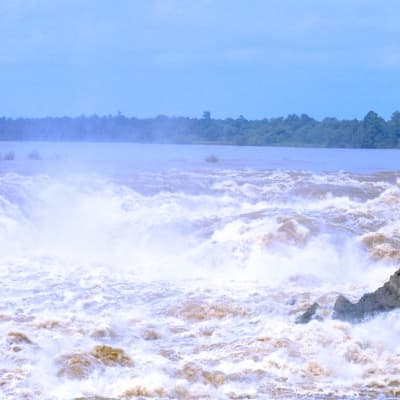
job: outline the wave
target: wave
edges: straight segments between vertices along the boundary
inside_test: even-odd
[[[97,174],[60,175],[3,173],[0,177],[0,278],[2,285],[0,316],[0,395],[10,398],[70,399],[75,398],[222,398],[319,398],[323,399],[393,397],[400,393],[398,336],[400,331],[400,312],[394,311],[356,325],[331,319],[333,304],[339,292],[354,300],[381,285],[398,266],[400,186],[397,174],[314,173],[297,171],[217,170],[208,169],[184,171],[171,169],[162,171],[144,171],[113,178]],[[319,302],[322,321],[314,320],[306,325],[295,324],[296,319],[314,302]]]
[[[331,285],[347,282],[351,284],[361,277],[359,272],[393,267],[399,260],[396,244],[400,240],[398,223],[395,216],[399,214],[400,194],[397,177],[389,174],[355,175],[342,173],[332,174],[317,174],[286,171],[223,171],[217,174],[193,171],[185,173],[173,170],[157,173],[138,173],[123,182],[93,175],[75,175],[58,178],[45,175],[27,176],[16,174],[3,174],[0,179],[0,259],[9,261],[54,258],[61,265],[79,268],[101,268],[139,275],[151,279],[220,277],[228,273],[231,279],[248,280],[259,279],[276,284],[293,276],[312,275]],[[365,284],[371,280],[366,276]]]

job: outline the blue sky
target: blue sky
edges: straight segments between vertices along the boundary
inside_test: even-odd
[[[400,1],[394,0],[81,0],[0,0],[0,116],[52,116],[90,114],[114,114],[119,111],[128,116],[147,117],[160,114],[194,116],[201,116],[203,110],[210,110],[214,117],[236,117],[241,114],[248,118],[283,116],[292,113],[306,113],[317,118],[332,116],[343,118],[361,118],[372,108],[388,119],[393,111],[400,108]]]

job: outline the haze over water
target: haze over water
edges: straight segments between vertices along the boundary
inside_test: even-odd
[[[1,281],[0,336],[0,399],[132,399],[136,398],[193,399],[394,398],[400,394],[400,311],[393,311],[354,325],[332,319],[332,306],[339,292],[354,300],[383,284],[398,267],[400,259],[400,190],[398,150],[353,150],[116,144],[26,143],[2,142],[0,153],[15,152],[15,160],[0,161],[0,277]],[[305,325],[295,324],[296,318],[316,300],[321,305],[320,318]],[[116,349],[110,357],[103,357],[103,345]],[[26,155],[36,149],[43,159],[31,160]],[[204,161],[211,153],[217,157],[212,163]]]

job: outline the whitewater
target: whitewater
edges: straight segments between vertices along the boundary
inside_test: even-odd
[[[333,305],[339,293],[353,301],[382,285],[400,265],[400,168],[397,151],[298,149],[119,144],[1,143],[0,153],[14,152],[13,160],[0,160],[0,399],[6,399],[271,399],[388,399],[400,397],[400,309],[355,324],[332,319]],[[296,324],[296,319],[314,302],[320,303],[319,317],[306,324]],[[41,157],[28,157],[31,150],[37,150]]]

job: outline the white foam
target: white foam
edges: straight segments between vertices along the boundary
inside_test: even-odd
[[[0,390],[12,396],[40,392],[43,399],[99,395],[115,397],[137,385],[150,391],[162,388],[173,397],[180,386],[199,395],[209,393],[221,399],[230,392],[248,394],[267,391],[265,384],[299,388],[299,393],[313,394],[328,391],[355,393],[365,383],[368,370],[378,368],[375,378],[382,385],[390,379],[393,357],[398,355],[399,313],[394,312],[354,326],[329,319],[335,293],[343,293],[353,300],[381,285],[397,267],[395,260],[373,259],[361,240],[367,232],[383,232],[394,237],[398,235],[399,191],[396,184],[371,178],[354,177],[346,173],[328,174],[295,173],[288,171],[255,172],[225,170],[218,173],[169,171],[151,174],[153,185],[151,189],[141,186],[150,179],[146,173],[126,182],[90,175],[54,177],[5,174],[0,177],[0,275],[3,293],[0,309],[0,333],[4,339],[10,331],[24,332],[38,347],[23,346],[21,352],[14,352],[5,339],[0,345],[0,363],[8,371],[19,371]],[[134,360],[133,368],[116,367],[93,370],[87,379],[76,381],[57,376],[56,357],[76,351],[89,351],[99,342],[123,348]],[[327,299],[322,306],[327,319],[322,322],[314,321],[308,325],[295,325],[294,320],[307,306],[324,295]],[[343,186],[340,195],[322,191],[322,196],[310,196],[294,189],[326,183]],[[209,384],[201,373],[225,373],[224,384]],[[181,370],[191,361],[201,370],[191,382]],[[346,188],[361,188],[369,193],[366,202],[351,195]],[[186,304],[195,304],[194,317],[180,309]],[[154,340],[146,340],[145,330],[155,330]],[[92,334],[98,327],[107,333],[102,338]],[[201,308],[209,310],[208,319],[201,319]],[[171,361],[161,352],[171,351]]]

